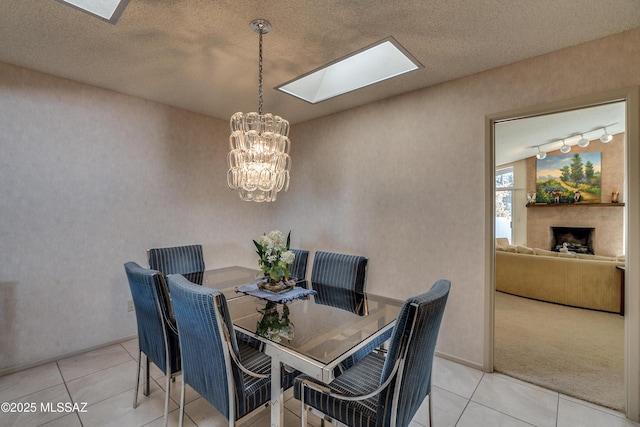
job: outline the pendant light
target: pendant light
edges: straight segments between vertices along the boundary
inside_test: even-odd
[[[279,116],[268,113],[263,115],[262,70],[262,36],[272,30],[269,21],[258,19],[251,22],[250,26],[253,31],[259,34],[258,97],[258,111],[245,114],[241,112],[236,113],[231,117],[230,124],[231,131],[230,140],[230,151],[227,158],[229,168],[227,176],[227,182],[230,189],[237,190],[240,198],[246,201],[263,202],[275,201],[279,191],[288,189],[291,160],[289,155],[290,141],[288,137],[289,127],[289,122]]]

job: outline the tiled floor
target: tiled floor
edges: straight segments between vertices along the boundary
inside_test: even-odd
[[[0,402],[9,402],[13,409],[35,409],[33,412],[4,412],[0,412],[0,426],[56,426],[73,427],[109,426],[130,427],[163,425],[164,381],[161,371],[154,369],[150,396],[144,397],[140,389],[138,409],[132,409],[133,393],[136,372],[137,340],[131,340],[9,375],[0,378]],[[564,427],[640,426],[624,418],[621,414],[521,382],[499,374],[487,374],[437,357],[434,365],[433,388],[434,426],[439,427],[525,426]],[[227,422],[218,412],[191,390],[187,395],[185,426],[224,426]],[[296,426],[300,424],[300,403],[292,398],[289,390],[285,407],[284,426]],[[178,425],[179,377],[172,387],[170,425]],[[412,420],[411,427],[427,426],[427,406],[426,401]],[[269,427],[269,409],[265,409],[248,425]],[[309,416],[309,424],[315,427],[320,425],[318,417]],[[75,405],[80,412],[64,412]],[[57,402],[68,403],[68,408],[63,405],[58,412]]]

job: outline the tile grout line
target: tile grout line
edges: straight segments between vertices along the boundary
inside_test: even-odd
[[[63,381],[64,386],[68,396],[71,402],[75,403],[75,401],[72,396],[68,387],[67,382],[65,379],[61,369],[59,365],[58,361],[56,361],[56,366]],[[73,411],[76,415],[81,427],[85,426],[84,425],[78,411]]]

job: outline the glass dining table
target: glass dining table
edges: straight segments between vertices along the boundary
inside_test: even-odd
[[[230,312],[236,330],[258,340],[264,344],[264,352],[271,357],[271,427],[280,427],[284,413],[283,389],[280,383],[282,369],[295,369],[326,383],[332,382],[342,362],[390,330],[393,326],[403,301],[368,293],[347,292],[333,289],[330,295],[324,290],[319,290],[313,295],[287,302],[288,318],[293,327],[284,336],[257,334],[257,327],[265,315],[266,300],[236,292],[236,287],[255,281],[257,271],[241,267],[227,267],[204,273],[203,286],[221,289],[227,299]],[[285,309],[284,304],[276,304],[280,317]]]

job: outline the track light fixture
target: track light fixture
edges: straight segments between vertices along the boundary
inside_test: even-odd
[[[564,139],[562,139],[562,143],[563,143],[560,149],[560,151],[564,154],[566,154],[570,152],[571,150],[571,148],[568,144],[567,146]]]
[[[542,160],[546,158],[546,152],[542,151],[541,150],[539,145],[538,147],[538,153],[536,155],[537,159]]]
[[[606,127],[603,127],[604,134],[600,137],[600,141],[603,143],[609,143],[612,139],[612,135],[607,132]]]
[[[582,148],[584,148],[588,146],[590,141],[586,138],[585,138],[583,134],[581,134],[581,138],[578,142],[578,146]]]

